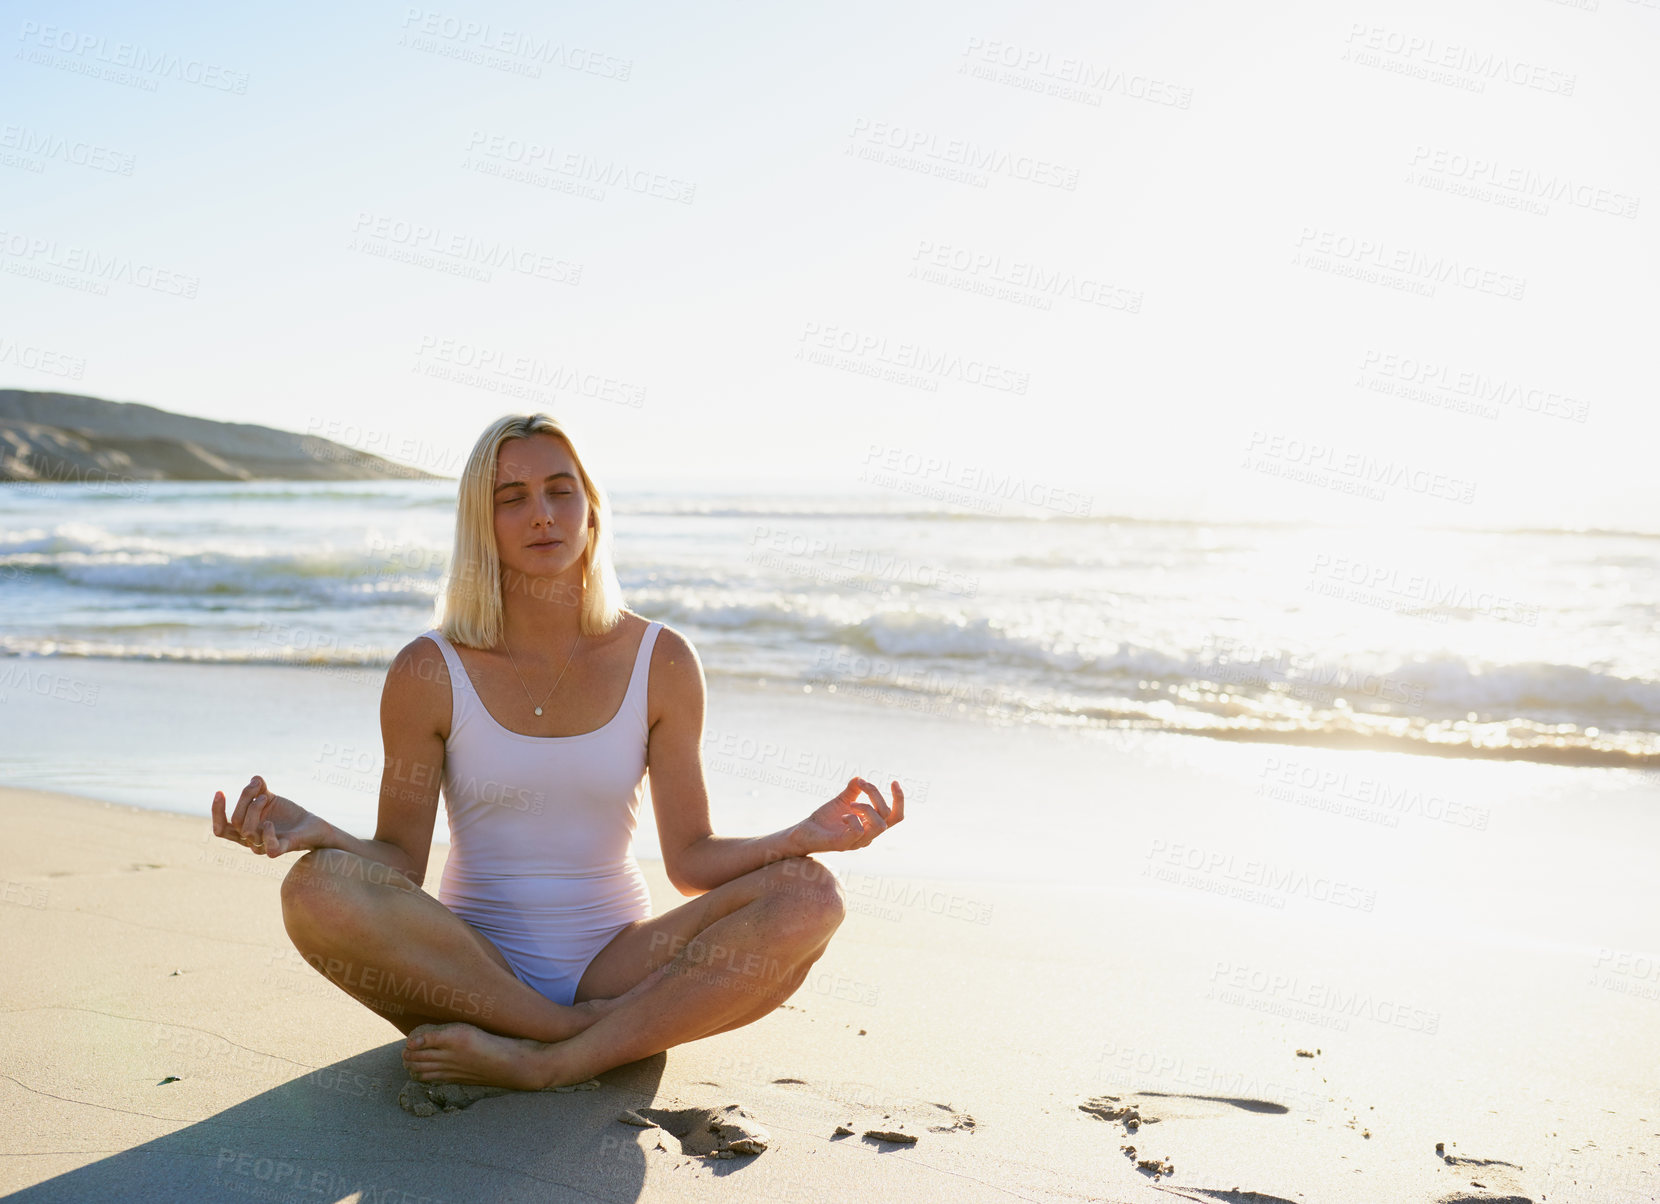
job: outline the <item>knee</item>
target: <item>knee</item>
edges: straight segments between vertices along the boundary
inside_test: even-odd
[[[839,927],[846,913],[845,894],[842,885],[828,866],[811,856],[786,858],[768,865],[766,883],[768,896],[805,921],[827,932]]]
[[[330,848],[311,850],[296,861],[282,880],[280,895],[285,921],[339,926],[361,912],[367,895],[378,884],[399,885],[397,871],[348,851]]]
[[[306,853],[292,865],[281,883],[280,896],[284,919],[291,924],[295,919],[316,918],[334,901],[331,896],[338,896],[341,884],[332,871],[334,867],[322,856],[323,850],[313,850]]]

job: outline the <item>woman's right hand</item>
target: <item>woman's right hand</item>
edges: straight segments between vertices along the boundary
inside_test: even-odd
[[[250,849],[255,853],[274,858],[291,851],[323,847],[328,829],[326,822],[292,801],[271,793],[262,778],[256,774],[243,790],[232,815],[227,819],[224,792],[215,791],[211,809],[214,834]]]

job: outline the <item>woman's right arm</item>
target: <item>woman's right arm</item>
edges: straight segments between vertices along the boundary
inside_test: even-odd
[[[385,758],[375,839],[369,842],[339,832],[341,843],[333,845],[397,867],[418,885],[423,884],[429,860],[445,760],[445,732],[450,724],[451,696],[448,668],[442,653],[430,638],[418,637],[401,650],[390,667],[383,690],[380,713]]]
[[[398,870],[419,886],[423,881],[430,854],[445,755],[444,732],[450,720],[450,693],[447,669],[441,653],[429,639],[417,638],[395,656],[384,684],[380,712],[385,756],[375,839],[358,838],[291,801],[271,793],[257,774],[243,791],[233,816],[226,818],[222,793],[216,793],[212,808],[215,834],[271,857],[303,849],[342,849]]]

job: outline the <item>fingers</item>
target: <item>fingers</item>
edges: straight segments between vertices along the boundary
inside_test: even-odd
[[[239,832],[243,830],[242,824],[250,801],[260,792],[265,789],[265,784],[260,776],[255,775],[241,793],[237,805],[231,818],[231,823]]]
[[[828,851],[842,852],[856,850],[864,847],[872,839],[874,834],[864,817],[850,815],[843,835]]]
[[[248,840],[236,823],[226,817],[226,800],[222,791],[216,791],[210,809],[214,835],[240,845],[247,846]]]
[[[268,816],[277,803],[277,796],[268,790],[262,778],[257,777],[253,780],[259,783],[259,789],[250,802],[241,826],[241,830],[246,838],[256,845],[261,842],[263,830]]]
[[[253,843],[259,843],[261,829],[269,803],[269,794],[262,791],[250,801],[240,826],[243,837]]]
[[[867,835],[873,837],[886,829],[887,823],[883,818],[869,803],[859,803],[849,804],[866,822]]]
[[[848,803],[848,818],[854,821],[855,827],[850,829],[855,835],[856,839],[851,848],[862,848],[887,828],[886,823],[869,803]]]
[[[893,779],[890,783],[894,795],[891,805],[886,802],[876,787],[863,779],[858,779],[866,793],[873,799],[887,826],[901,821],[904,817],[904,793],[898,781]]]
[[[871,783],[861,778],[854,778],[854,784],[872,799],[873,803],[857,802],[848,804],[869,820],[861,843],[857,847],[863,847],[894,824],[902,821],[904,817],[904,796],[898,780],[891,780],[891,785],[894,797],[891,806],[883,797],[880,791]]]
[[[263,851],[266,856],[274,859],[286,851],[279,840],[273,822],[268,819],[264,821],[262,829],[263,849],[258,851]]]
[[[843,820],[852,843],[845,848],[862,848],[895,823],[901,822],[904,817],[904,796],[898,780],[891,781],[893,800],[890,804],[877,787],[863,778],[854,777],[833,801],[847,807]],[[862,793],[870,798],[868,802],[857,798]]]
[[[216,790],[210,811],[215,835],[242,845],[269,856],[281,855],[270,851],[275,843],[280,851],[281,842],[273,840],[275,833],[274,825],[267,815],[276,798],[269,793],[262,777],[255,775],[241,792],[234,813],[227,819],[225,794]]]
[[[847,785],[831,802],[845,808],[840,817],[846,833],[837,844],[838,851],[861,847],[870,835],[872,824],[878,820],[869,805],[852,801],[860,794],[862,779],[852,778]]]
[[[877,812],[883,819],[885,824],[891,812],[887,803],[877,788],[871,783],[861,778],[855,779],[862,790],[874,800],[874,805]]]

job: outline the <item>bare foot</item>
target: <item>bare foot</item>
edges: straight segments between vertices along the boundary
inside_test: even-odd
[[[421,1082],[479,1084],[521,1090],[539,1090],[549,1085],[551,1067],[547,1054],[554,1046],[529,1039],[506,1037],[490,1033],[469,1024],[459,1022],[436,1025],[424,1024],[410,1030],[402,1057],[411,1078]]]
[[[568,1005],[565,1015],[569,1028],[555,1035],[554,1040],[559,1041],[567,1040],[589,1027],[605,1015],[617,1008],[622,1002],[621,998],[604,998],[585,1001]]]
[[[617,1009],[636,995],[645,984],[643,984],[616,998],[598,998],[566,1005],[563,1010],[562,1023],[564,1027],[548,1036],[549,1043],[567,1040],[585,1030],[604,1016]]]
[[[567,1040],[585,1030],[603,1017],[631,1003],[667,976],[668,967],[658,967],[633,987],[616,997],[591,999],[567,1005],[564,1014],[564,1020],[568,1027],[552,1036],[551,1040],[556,1043]]]
[[[642,980],[618,996],[611,998],[595,998],[570,1005],[578,1014],[593,1008],[592,1016],[581,1026],[585,1028],[596,1019],[633,1001],[651,989],[670,974],[670,964],[665,964],[648,973]]]

